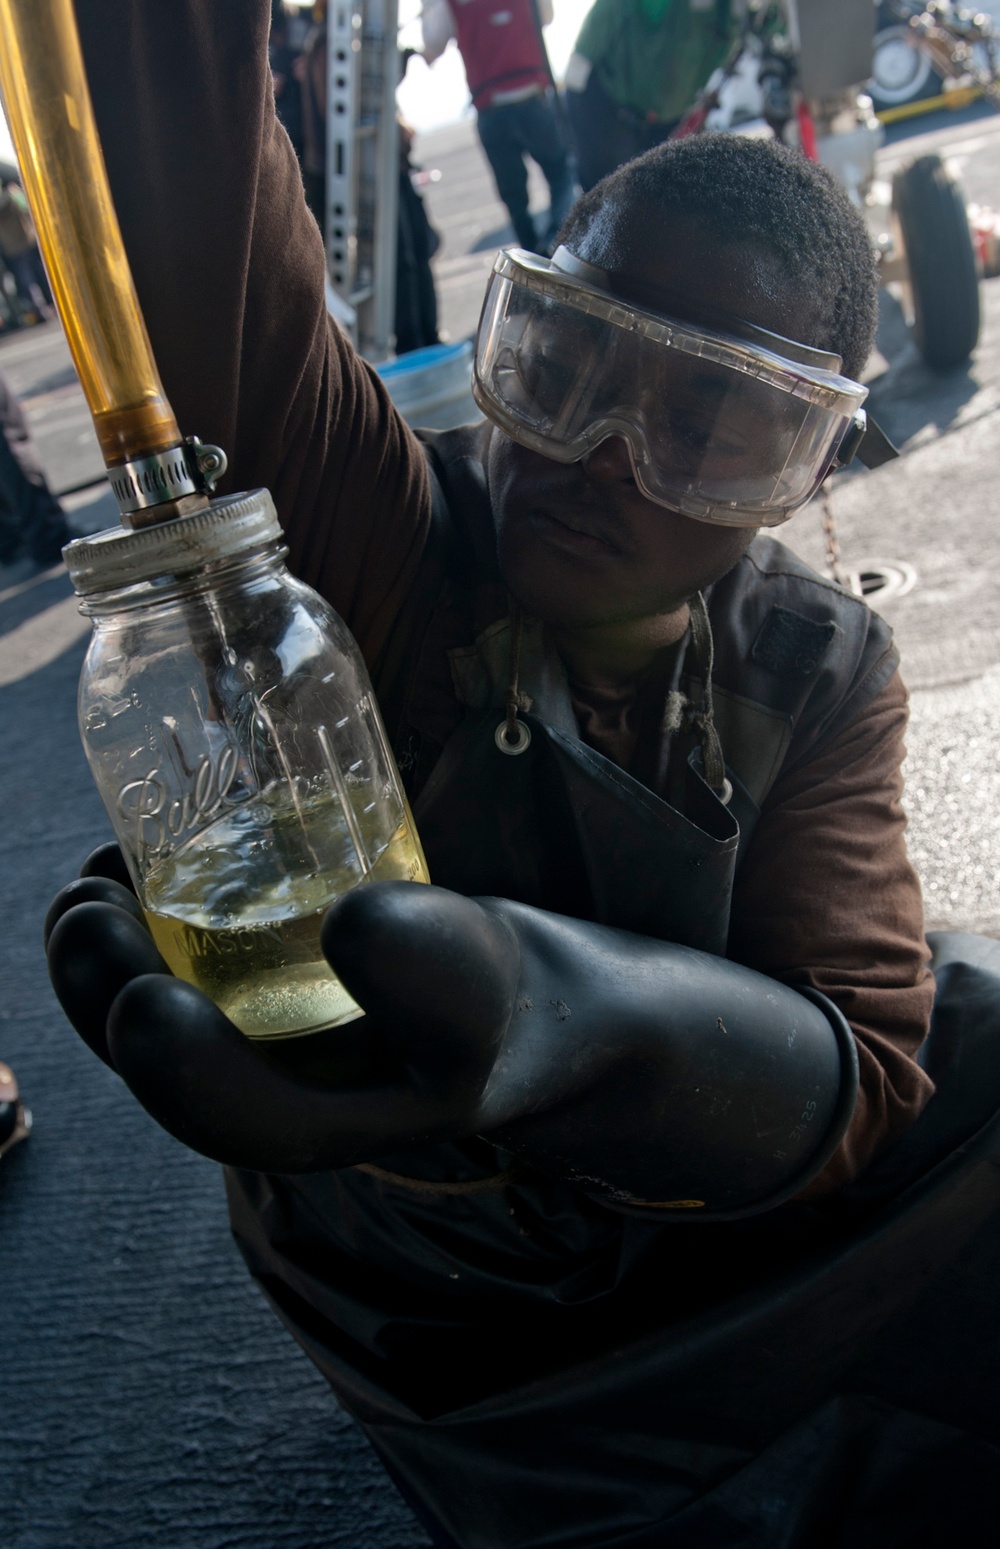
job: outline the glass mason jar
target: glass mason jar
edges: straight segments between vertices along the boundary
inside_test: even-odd
[[[95,628],[79,682],[79,722],[85,751],[158,948],[174,973],[206,992],[249,1038],[268,1039],[304,1034],[362,1014],[330,969],[320,947],[320,924],[329,905],[349,888],[377,879],[429,880],[426,865],[360,652],[342,620],[316,593],[287,573],[282,535],[269,493],[261,490],[214,501],[207,511],[131,532],[117,528],[70,544],[65,554],[72,581]]]

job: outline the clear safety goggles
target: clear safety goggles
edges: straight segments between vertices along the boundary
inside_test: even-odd
[[[626,441],[637,486],[650,500],[696,519],[735,526],[778,526],[811,498],[830,469],[857,456],[866,432],[865,387],[840,375],[840,357],[802,346],[740,321],[734,333],[716,331],[648,312],[609,293],[606,274],[559,247],[551,261],[515,248],[498,254],[477,334],[473,394],[483,413],[518,443],[561,462],[579,461],[610,435]]]

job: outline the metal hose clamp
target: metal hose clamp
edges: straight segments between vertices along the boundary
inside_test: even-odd
[[[221,448],[205,444],[196,436],[191,436],[178,446],[116,465],[108,470],[109,481],[123,518],[158,505],[190,495],[213,492],[217,481],[226,471],[227,459]]]

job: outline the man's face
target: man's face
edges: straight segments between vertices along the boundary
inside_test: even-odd
[[[529,613],[557,627],[575,628],[624,623],[674,612],[696,592],[724,575],[748,548],[756,528],[733,528],[694,520],[646,499],[634,482],[627,446],[620,437],[610,437],[579,463],[561,464],[523,447],[495,428],[490,444],[489,479],[501,571],[511,592]],[[592,227],[577,255],[616,274],[616,287],[638,306],[717,327],[719,312],[805,343],[818,343],[821,324],[809,299],[793,293],[778,261],[762,251],[720,244],[691,219],[675,219],[661,227],[624,220],[611,213]]]

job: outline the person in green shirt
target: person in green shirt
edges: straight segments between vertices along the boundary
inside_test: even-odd
[[[724,60],[738,29],[741,0],[597,0],[582,25],[566,74],[566,106],[576,145],[579,181],[585,191],[620,165],[665,140],[715,70]]]

